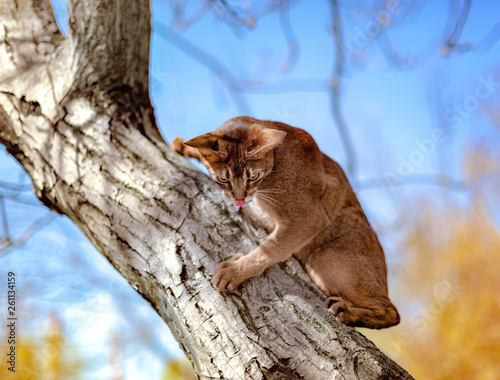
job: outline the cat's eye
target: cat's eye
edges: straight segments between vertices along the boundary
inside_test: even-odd
[[[248,179],[248,180],[253,181],[257,180],[259,178],[259,174],[252,174]]]
[[[221,177],[217,177],[217,180],[222,183],[226,183],[229,182],[229,179]]]

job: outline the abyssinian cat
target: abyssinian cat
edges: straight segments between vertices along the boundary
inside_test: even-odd
[[[171,144],[172,148],[181,154],[198,159],[206,166],[212,178],[222,189],[227,197],[234,200],[236,206],[244,206],[252,200],[267,214],[276,227],[262,244],[249,253],[224,262],[219,265],[213,278],[213,285],[220,291],[232,291],[244,281],[260,274],[268,268],[293,256],[297,258],[317,286],[328,298],[329,311],[340,321],[348,325],[380,329],[396,325],[400,320],[397,310],[388,298],[387,273],[384,252],[361,207],[342,169],[337,163],[321,152],[312,137],[306,131],[282,123],[258,120],[244,116],[229,120],[214,132],[202,135],[185,142],[179,137]]]

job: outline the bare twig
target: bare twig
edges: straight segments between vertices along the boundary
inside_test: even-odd
[[[323,93],[327,91],[328,89],[323,79],[308,79],[294,78],[292,79],[262,82],[242,81],[245,86],[245,92],[249,93],[268,94],[279,94],[293,92],[318,92]]]
[[[179,15],[176,13],[175,21],[176,29],[184,31],[190,27],[203,18],[210,9],[212,5],[212,2],[208,1],[202,4],[193,14],[186,18],[181,17],[182,13]]]
[[[2,222],[3,231],[4,237],[1,241],[7,241],[7,242],[11,240],[6,210],[4,198],[3,196],[0,196],[0,210]]]
[[[476,44],[477,50],[483,51],[487,51],[490,48],[499,40],[500,36],[500,22],[498,22],[488,33],[483,39]]]
[[[15,184],[7,182],[1,181],[0,182],[0,188],[3,188],[4,190],[17,191],[23,191],[30,190],[32,186],[32,184],[31,183],[25,184]]]
[[[16,248],[21,246],[26,243],[28,239],[48,225],[57,218],[57,215],[51,212],[48,212],[43,216],[36,220],[23,230],[19,237],[15,239],[8,239],[1,242],[0,249],[0,257],[4,256]]]
[[[289,70],[295,65],[299,58],[300,54],[300,47],[297,38],[290,22],[289,13],[289,0],[280,0],[280,25],[284,36],[287,42],[288,48],[288,57],[286,61],[282,64],[282,70],[285,71]]]
[[[169,1],[170,9],[173,15],[175,22],[179,22],[183,17],[183,13],[184,11],[178,1]]]
[[[471,50],[471,43],[458,44],[461,35],[467,19],[469,13],[472,0],[464,0],[463,6],[452,33],[446,40],[443,47],[443,55],[447,55],[451,52],[455,51],[460,52]]]
[[[252,17],[248,20],[247,20],[238,14],[233,8],[229,6],[225,0],[218,0],[222,5],[225,10],[240,24],[245,27],[251,30],[254,26],[255,28],[256,21],[255,17]]]
[[[32,236],[37,232],[48,225],[57,218],[57,215],[51,212],[47,212],[45,215],[36,220],[24,229],[19,238],[16,239],[15,246],[19,246],[23,244]]]
[[[416,174],[407,178],[403,181],[399,181],[389,184],[385,178],[381,177],[376,177],[359,181],[355,185],[357,191],[384,188],[389,188],[395,186],[422,185],[441,186],[456,191],[466,191],[470,188],[465,181],[455,179],[447,176],[436,174]]]
[[[252,114],[251,108],[243,93],[244,91],[239,80],[233,76],[231,72],[221,61],[211,54],[205,51],[189,41],[179,33],[177,33],[163,23],[157,22],[155,30],[160,36],[179,49],[196,61],[205,66],[218,77],[228,90],[231,95],[234,102],[240,113],[246,115]]]
[[[335,44],[335,61],[332,75],[330,83],[330,91],[331,107],[332,113],[346,151],[347,157],[347,172],[353,177],[355,176],[357,167],[356,156],[354,146],[341,111],[340,98],[342,87],[342,78],[345,62],[341,20],[339,14],[338,4],[336,0],[331,0],[332,16],[332,25]]]
[[[399,69],[406,68],[413,68],[418,66],[418,59],[408,57],[403,55],[397,51],[393,44],[391,39],[388,35],[388,33],[382,33],[377,40],[378,45],[380,50],[383,54],[387,61],[395,67]]]
[[[0,197],[6,198],[7,200],[15,202],[21,204],[23,204],[31,206],[35,206],[44,207],[38,200],[32,199],[23,199],[23,193],[21,192],[15,192],[11,193],[0,193]],[[31,192],[28,194],[33,195]]]

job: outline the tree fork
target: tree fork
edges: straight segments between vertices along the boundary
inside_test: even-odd
[[[321,379],[325,378],[370,379],[412,379],[409,374],[379,351],[371,342],[353,329],[338,323],[326,308],[325,299],[294,260],[276,266],[245,283],[234,293],[222,294],[213,288],[211,279],[218,263],[240,252],[247,253],[267,236],[264,224],[254,213],[238,214],[229,203],[216,208],[209,201],[217,189],[211,180],[170,149],[159,135],[148,93],[149,40],[151,31],[149,3],[145,1],[70,0],[68,39],[58,31],[49,0],[2,0],[0,12],[0,141],[25,168],[33,180],[35,193],[45,205],[71,218],[105,257],[152,306],[168,325],[201,379]]]

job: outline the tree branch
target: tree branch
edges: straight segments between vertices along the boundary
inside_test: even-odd
[[[291,69],[297,62],[300,56],[300,47],[297,38],[290,22],[290,5],[289,0],[279,0],[279,6],[280,24],[283,34],[286,39],[289,53],[286,61],[282,65],[282,71],[287,71]]]
[[[224,0],[218,0],[218,2],[222,4],[223,7],[226,11],[238,24],[243,26],[247,28],[248,29],[252,29],[255,25],[255,18],[253,17],[249,20],[247,20],[241,16]]]
[[[355,188],[360,191],[381,188],[389,188],[395,186],[418,185],[422,185],[441,186],[456,191],[466,191],[469,187],[465,181],[459,180],[442,175],[436,174],[415,174],[402,181],[395,181],[392,183],[388,183],[387,179],[382,177],[375,177],[366,179],[356,182]]]
[[[239,80],[233,76],[230,70],[214,56],[200,48],[186,39],[181,34],[174,32],[171,28],[159,22],[156,30],[160,36],[179,49],[196,61],[204,65],[217,76],[229,91],[238,110],[242,114],[247,115],[252,114],[252,110],[244,94],[244,91]]]
[[[150,37],[151,31],[149,1],[79,0],[70,0],[69,5],[69,16],[68,39],[70,43],[75,69],[79,74],[75,84],[79,91],[83,91],[94,86],[98,83],[101,90],[111,89],[115,87],[127,86],[147,92],[148,86],[148,72]]]
[[[355,149],[342,113],[340,103],[340,97],[342,86],[342,79],[344,67],[344,51],[342,33],[342,26],[338,8],[338,4],[336,0],[331,0],[333,37],[335,42],[335,62],[330,83],[330,94],[332,114],[346,151],[347,159],[347,163],[346,168],[349,175],[354,178],[356,176],[357,164]]]
[[[471,45],[469,44],[463,44],[459,45],[458,43],[467,19],[472,1],[473,0],[464,0],[463,6],[452,33],[446,40],[443,47],[443,54],[446,55],[454,51],[458,51],[469,50]]]

